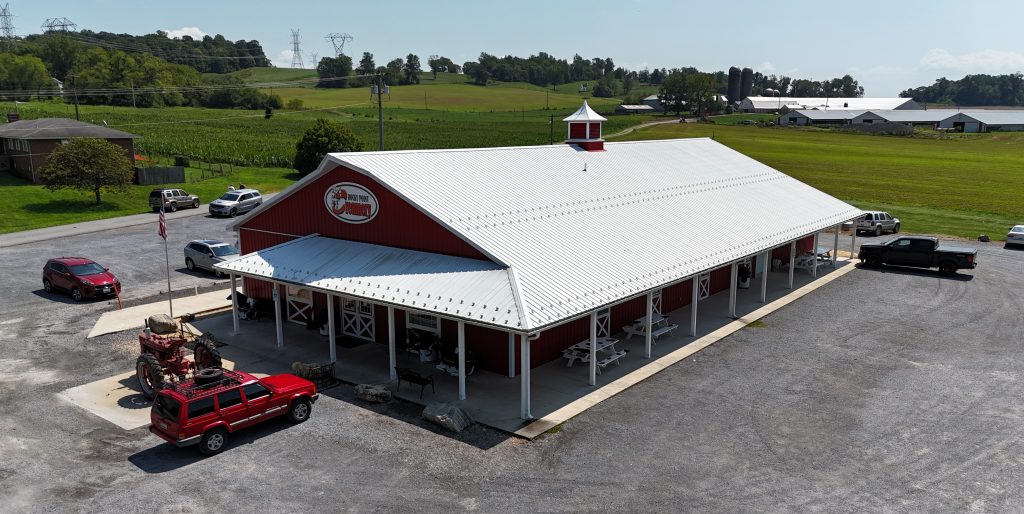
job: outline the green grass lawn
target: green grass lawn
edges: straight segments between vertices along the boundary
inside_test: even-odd
[[[0,203],[0,234],[25,230],[148,212],[148,194],[155,186],[133,186],[125,193],[101,193],[101,205],[96,205],[92,193],[66,189],[57,191],[50,191],[39,185],[33,185],[22,178],[6,172],[0,172],[0,188],[4,201]],[[299,178],[295,170],[280,168],[257,168],[235,167],[229,176],[202,179],[203,172],[196,168],[187,168],[186,183],[166,186],[183,188],[190,193],[199,195],[202,202],[207,203],[225,192],[229,183],[236,185],[241,183],[265,193],[282,190]]]
[[[833,132],[819,129],[769,128],[712,124],[669,124],[644,128],[623,136],[621,140],[709,137],[815,187],[864,209],[884,210],[901,219],[903,229],[909,232],[974,237],[984,233],[995,239],[1003,239],[1008,228],[1024,221],[1024,205],[1017,192],[1024,163],[1024,133],[980,134],[951,139],[880,136]]]

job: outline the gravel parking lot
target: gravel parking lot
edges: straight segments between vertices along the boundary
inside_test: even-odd
[[[327,392],[306,424],[273,423],[241,433],[223,455],[204,459],[191,449],[174,449],[142,429],[125,431],[56,397],[61,390],[131,369],[134,362],[133,334],[114,334],[90,340],[83,338],[107,302],[78,304],[40,292],[39,273],[46,256],[81,252],[102,261],[121,276],[132,302],[144,301],[163,288],[162,245],[152,226],[0,249],[9,284],[0,300],[0,510],[23,512],[80,511],[96,512],[303,511],[705,511],[1012,511],[1024,503],[1024,462],[1021,358],[1024,252],[982,243],[978,269],[950,278],[929,271],[859,269],[585,413],[547,435],[529,443],[477,426],[456,439],[424,426],[417,418],[419,409],[401,402],[375,408],[358,402],[344,385]],[[199,216],[170,229],[173,237],[172,260],[191,237],[235,238],[223,230],[227,222]],[[175,287],[213,283],[212,275],[175,274]]]

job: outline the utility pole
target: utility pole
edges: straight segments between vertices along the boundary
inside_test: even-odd
[[[72,79],[72,86],[74,89],[74,102],[75,108],[76,120],[80,121],[79,110],[78,94],[77,83],[77,76],[73,75],[69,75]]]
[[[136,108],[136,101],[134,89],[133,81],[130,81],[130,82],[132,101],[133,108]]]
[[[387,87],[384,83],[384,74],[378,73],[375,78],[375,82],[371,88],[371,97],[376,93],[378,106],[379,144],[379,150],[384,151],[384,130],[383,121],[382,100],[383,94],[388,91]]]
[[[549,115],[549,145],[553,145],[553,115]]]

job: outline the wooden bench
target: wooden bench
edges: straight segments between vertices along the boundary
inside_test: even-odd
[[[618,361],[628,353],[624,350],[620,350],[612,353],[606,357],[600,360],[596,363],[599,374],[604,368],[613,362],[617,365],[621,363]]]
[[[429,375],[424,376],[416,372],[409,368],[401,367],[395,367],[396,374],[398,378],[398,384],[396,389],[396,393],[400,389],[402,381],[421,386],[420,397],[421,399],[426,385],[431,385],[432,393],[436,393],[433,376]]]

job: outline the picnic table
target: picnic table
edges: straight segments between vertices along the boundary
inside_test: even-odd
[[[677,324],[668,323],[668,318],[658,313],[653,313],[651,323],[651,329],[652,341],[661,336],[672,332],[679,327]],[[646,336],[646,317],[642,317],[636,319],[632,325],[627,325],[623,327],[623,331],[627,334],[627,339],[631,338],[633,335]]]
[[[600,337],[596,339],[596,348],[599,355],[596,363],[598,374],[602,371],[604,367],[612,363],[619,364],[619,360],[626,355],[626,351],[620,350],[616,350],[615,346],[619,341],[616,339],[608,337]],[[585,340],[573,345],[563,351],[563,356],[568,360],[567,367],[571,367],[577,360],[586,363],[590,363],[590,339]]]

